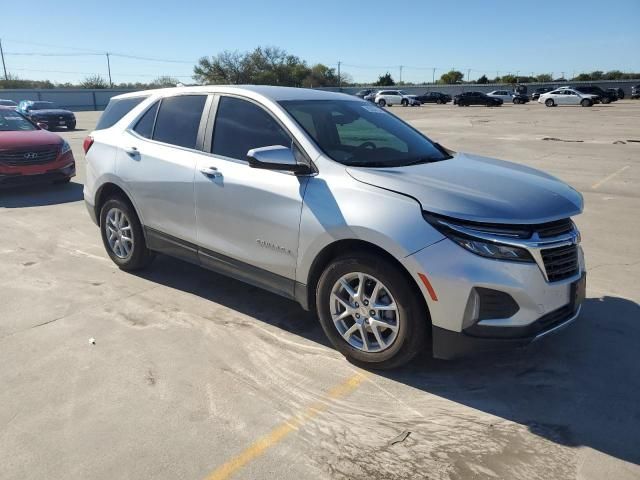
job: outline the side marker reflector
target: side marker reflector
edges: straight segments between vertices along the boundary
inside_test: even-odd
[[[418,275],[425,286],[430,296],[433,301],[438,301],[438,299],[436,293],[428,279],[425,274],[419,273],[418,274]]]

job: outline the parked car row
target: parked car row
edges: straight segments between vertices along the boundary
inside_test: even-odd
[[[41,101],[23,100],[18,103],[7,99],[0,99],[0,107],[7,107],[16,110],[35,123],[40,124],[40,128],[52,129],[64,127],[68,130],[74,130],[76,126],[76,119],[74,113],[69,110],[61,108],[54,103],[49,101]]]
[[[519,86],[512,91],[506,90],[496,90],[486,93],[474,91],[461,93],[453,96],[439,92],[426,92],[420,95],[409,94],[401,90],[386,90],[364,89],[359,91],[354,95],[384,107],[396,105],[409,106],[415,106],[427,103],[445,104],[453,101],[453,105],[464,106],[476,105],[493,106],[498,106],[508,102],[515,104],[523,104],[536,100],[549,106],[576,104],[574,105],[590,106],[597,103],[608,104],[625,98],[624,90],[620,88],[611,88],[603,89],[597,86],[589,85],[573,86],[539,87],[531,95],[527,95],[525,86]],[[640,85],[632,86],[632,93],[631,98],[640,98]],[[543,101],[539,100],[542,95],[546,95]],[[569,90],[569,93],[560,92],[560,90]]]

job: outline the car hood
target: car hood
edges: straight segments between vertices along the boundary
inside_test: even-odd
[[[65,115],[63,116],[73,115],[73,112],[67,110],[61,109],[44,109],[40,110],[33,110],[28,113],[33,116],[42,115]]]
[[[425,211],[465,220],[483,222],[533,224],[546,222],[569,217],[581,213],[583,208],[583,200],[581,194],[563,182],[543,172],[519,164],[462,153],[455,153],[452,159],[437,162],[394,168],[370,168],[348,167],[347,171],[354,179],[367,184],[409,196],[417,200]]]
[[[21,148],[25,148],[49,145],[58,145],[62,143],[62,138],[55,134],[44,130],[34,130],[32,131],[0,131],[0,151]]]

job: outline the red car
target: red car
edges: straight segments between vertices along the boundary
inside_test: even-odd
[[[75,174],[75,160],[69,144],[59,136],[41,128],[13,109],[0,107],[0,188],[4,187],[37,183],[67,183]]]

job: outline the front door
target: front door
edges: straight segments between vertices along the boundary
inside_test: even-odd
[[[292,146],[292,139],[279,122],[262,107],[250,100],[232,96],[220,96],[212,109],[212,114],[215,118],[210,136],[210,154],[199,159],[196,169],[195,186],[197,229],[197,243],[201,247],[200,258],[203,264],[246,281],[288,296],[292,296],[298,245],[299,227],[303,196],[308,178],[287,172],[251,168],[246,160],[248,149],[274,145]]]

